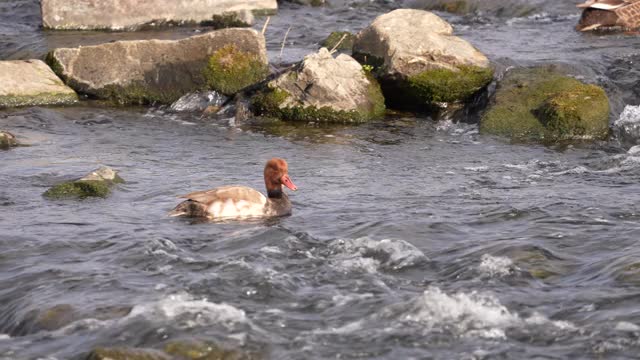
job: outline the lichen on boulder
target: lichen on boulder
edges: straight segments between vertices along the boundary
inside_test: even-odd
[[[164,348],[165,352],[175,358],[190,360],[255,360],[263,358],[258,354],[237,349],[226,349],[214,343],[195,340],[178,340],[167,343]]]
[[[466,41],[453,35],[453,27],[435,14],[423,10],[400,9],[377,17],[372,24],[357,35],[353,47],[354,57],[362,63],[373,68],[373,72],[380,81],[388,105],[394,108],[416,110],[438,107],[444,108],[452,103],[463,104],[468,102],[492,81],[493,71],[487,57]]]
[[[111,189],[114,184],[123,183],[124,181],[113,169],[106,167],[101,167],[78,180],[63,182],[52,187],[45,192],[43,196],[50,199],[82,199],[92,197],[106,198],[111,193]]]
[[[0,150],[7,150],[12,147],[15,147],[19,145],[17,140],[15,136],[11,133],[6,131],[0,131]]]
[[[480,127],[481,133],[505,136],[514,140],[547,142],[602,139],[608,137],[609,127],[609,101],[603,89],[597,86],[585,84],[574,78],[562,74],[550,67],[529,68],[510,70],[499,84],[488,111],[482,116]]]
[[[267,84],[265,88],[253,98],[252,103],[254,111],[261,115],[274,117],[285,120],[302,121],[337,122],[343,123],[356,122],[362,122],[377,118],[383,117],[385,112],[384,98],[376,80],[363,69],[360,64],[348,55],[341,54],[334,58],[325,47],[317,53],[308,55],[298,67],[287,72]]]
[[[209,57],[207,65],[204,71],[204,75],[207,85],[210,90],[214,90],[226,95],[231,95],[248,86],[256,83],[265,79],[268,74],[268,66],[257,54],[240,50],[236,45],[232,43],[224,46],[216,51]]]

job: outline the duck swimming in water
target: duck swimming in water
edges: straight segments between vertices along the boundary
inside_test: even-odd
[[[626,29],[636,29],[640,27],[640,0],[587,0],[585,3],[577,5],[578,8],[583,8],[584,10],[577,29],[581,31],[587,31],[599,29],[621,28]]]
[[[224,219],[242,219],[260,217],[269,217],[290,215],[292,206],[289,199],[284,190],[284,186],[294,191],[298,189],[288,175],[288,164],[284,159],[273,158],[267,162],[264,171],[264,178],[267,191],[267,196],[254,189],[244,186],[225,186],[209,190],[189,193],[180,197],[187,199],[174,208],[168,215],[173,216],[204,217],[215,220]]]

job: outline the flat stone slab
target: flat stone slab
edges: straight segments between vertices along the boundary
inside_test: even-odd
[[[204,89],[207,85],[203,74],[211,55],[226,46],[233,45],[235,49],[251,55],[266,66],[267,58],[264,36],[252,29],[242,28],[232,28],[219,30],[179,40],[150,40],[122,41],[92,46],[56,49],[47,55],[47,60],[54,70],[75,90],[102,99],[113,100],[121,104],[172,103],[187,93]]]
[[[63,83],[49,67],[43,61],[37,60],[17,60],[15,61],[0,61],[0,108],[27,106],[70,104],[78,100],[75,92]]]
[[[263,13],[268,14],[277,12],[277,0],[271,0],[129,0],[41,0],[43,27],[51,29],[112,30],[134,30],[142,25],[167,22],[175,23],[192,22],[199,23],[211,20],[223,15],[236,14],[240,20],[250,25],[252,21],[251,13]]]

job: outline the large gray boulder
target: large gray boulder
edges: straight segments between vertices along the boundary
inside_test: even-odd
[[[55,72],[63,78],[65,82],[77,91],[102,99],[108,99],[124,104],[160,103],[170,104],[186,93],[207,88],[227,93],[261,80],[266,75],[267,57],[264,36],[252,29],[234,28],[214,31],[208,33],[179,40],[154,40],[122,41],[92,46],[73,48],[59,48],[49,53],[47,59]],[[231,80],[224,75],[233,74]]]
[[[360,122],[383,116],[385,111],[384,98],[376,80],[365,71],[360,64],[351,57],[345,54],[340,54],[335,58],[326,48],[322,48],[318,53],[307,55],[298,67],[285,73],[268,83],[266,89],[253,99],[254,108],[259,114],[287,120],[333,122]]]
[[[265,14],[275,13],[277,9],[277,0],[271,0],[146,0],[142,1],[136,0],[41,0],[42,17],[43,27],[53,29],[114,30],[133,30],[143,25],[167,23],[186,23],[219,22],[223,25],[250,25],[253,21],[252,13]]]
[[[454,35],[452,26],[433,13],[420,10],[400,9],[380,16],[368,27],[357,35],[353,48],[354,57],[361,62],[373,67],[374,72],[380,79],[386,97],[393,103],[401,106],[407,103],[417,103],[424,105],[459,102],[467,100],[491,81],[493,73],[488,58],[468,42]]]
[[[17,60],[15,61],[0,61],[0,108],[7,107],[68,104],[77,102],[77,96],[75,92],[63,83],[45,63],[39,60]]]

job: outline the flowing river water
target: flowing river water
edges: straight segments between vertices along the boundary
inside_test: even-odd
[[[169,340],[198,339],[253,350],[270,359],[638,359],[640,352],[640,149],[616,140],[560,149],[506,141],[478,134],[477,125],[399,116],[355,127],[325,127],[309,124],[270,127],[252,119],[244,123],[171,112],[164,108],[110,108],[86,104],[63,108],[26,108],[0,111],[0,128],[12,131],[31,146],[0,152],[0,359],[83,359],[96,345],[161,349]],[[579,34],[572,29],[580,16],[572,1],[487,2],[474,16],[441,15],[454,24],[457,33],[476,45],[500,67],[541,63],[560,63],[587,81],[605,86],[612,102],[612,120],[628,105],[640,104],[640,37],[636,34]],[[254,222],[196,223],[165,216],[178,202],[176,195],[226,184],[244,184],[263,190],[262,166],[272,156],[286,157],[298,191],[291,194],[295,213],[291,217]],[[335,2],[332,8],[312,8],[284,4],[266,32],[271,60],[278,59],[284,32],[291,26],[282,61],[294,61],[314,50],[330,30],[360,30],[379,14],[401,6],[421,6],[421,1]],[[51,47],[137,37],[177,37],[189,35],[190,29],[136,33],[53,33],[40,31],[37,0],[0,1],[0,59],[40,57]],[[79,176],[103,164],[117,169],[126,181],[105,200],[47,201],[41,195],[48,187],[70,177]],[[627,116],[640,122],[640,111],[629,106]],[[512,10],[531,5],[524,16]]]

